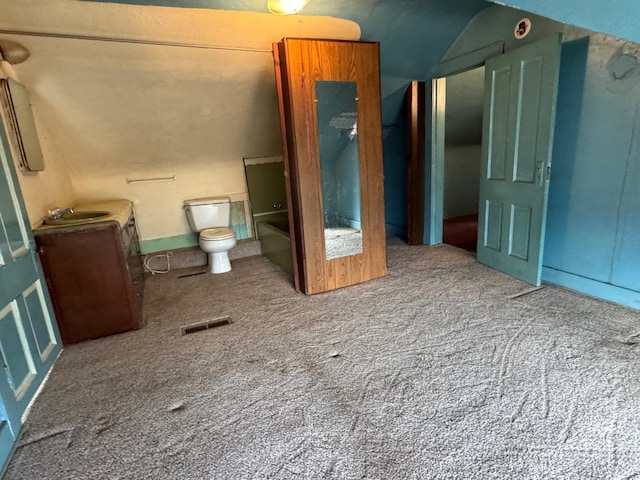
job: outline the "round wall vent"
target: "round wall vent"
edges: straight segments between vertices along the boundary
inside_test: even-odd
[[[517,22],[514,29],[514,35],[516,39],[522,39],[526,37],[529,33],[531,29],[532,24],[530,18],[523,18]]]

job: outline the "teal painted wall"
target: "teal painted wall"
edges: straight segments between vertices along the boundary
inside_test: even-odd
[[[640,30],[638,26],[640,22],[640,11],[637,0],[541,0],[488,0],[499,4],[531,12],[567,24],[581,27],[596,32],[600,32],[636,42],[640,42]]]
[[[565,40],[563,44],[545,246],[543,279],[596,296],[613,300],[636,308],[640,308],[640,186],[640,83],[640,45],[601,34],[563,25],[543,18],[532,16],[533,28],[526,43],[557,31],[564,32]],[[496,6],[484,11],[468,26],[447,55],[446,59],[459,58],[464,65],[465,54],[496,42],[504,41],[506,51],[522,44],[513,38],[512,29],[522,12]]]
[[[162,251],[191,247],[199,245],[199,233],[191,232],[186,234],[175,236],[144,240],[140,242],[141,253],[146,254]],[[235,232],[237,241],[252,237],[249,224],[251,220],[246,218],[244,201],[233,201],[230,206],[230,220],[229,228]]]

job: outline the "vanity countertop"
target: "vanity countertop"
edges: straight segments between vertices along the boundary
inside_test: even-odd
[[[121,228],[125,226],[133,210],[133,205],[130,200],[122,199],[106,200],[86,202],[79,203],[72,208],[77,212],[88,211],[107,211],[111,213],[107,216],[93,220],[73,225],[49,225],[43,224],[34,230],[36,234],[51,230],[58,230],[62,229],[69,230],[83,229],[90,225],[102,222],[117,221]]]

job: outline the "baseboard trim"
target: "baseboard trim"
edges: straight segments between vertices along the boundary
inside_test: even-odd
[[[386,226],[386,231],[387,235],[390,235],[397,236],[405,239],[407,234],[406,227],[402,227],[386,223],[388,224],[384,225]]]
[[[142,240],[140,243],[141,253],[146,254],[162,251],[191,247],[199,245],[198,240],[198,233],[191,233],[177,236],[146,240]]]
[[[542,272],[542,280],[545,282],[555,284],[590,296],[609,301],[634,309],[640,310],[640,292],[627,289],[621,287],[565,272],[548,267],[543,267]]]

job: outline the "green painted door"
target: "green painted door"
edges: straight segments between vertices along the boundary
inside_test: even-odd
[[[486,61],[482,156],[477,257],[480,262],[535,285],[540,285],[549,180],[560,58],[561,38],[558,34]]]
[[[0,324],[0,360],[2,364],[0,371],[0,477],[22,426],[21,417],[43,381],[61,349],[60,337],[54,318],[40,263],[35,250],[35,244],[26,215],[5,132],[0,125]]]

